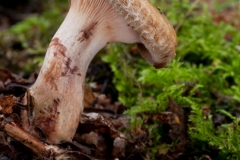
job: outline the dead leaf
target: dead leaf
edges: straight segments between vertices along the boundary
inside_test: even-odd
[[[166,141],[170,139],[171,140],[170,143],[173,142],[178,142],[177,144],[169,149],[167,155],[162,155],[162,157],[160,158],[167,159],[177,159],[186,149],[185,147],[188,142],[187,135],[187,116],[186,116],[184,111],[181,107],[176,104],[172,98],[169,98],[169,102],[168,106],[166,110],[168,114],[164,114],[166,119],[163,127],[167,133],[167,137],[165,137]],[[159,119],[162,121],[165,119]]]
[[[147,130],[144,130],[140,127],[142,126],[139,126],[136,131],[134,139],[135,139],[135,142],[140,143],[147,143],[149,134]]]
[[[96,99],[93,92],[91,88],[88,84],[84,84],[84,108],[91,108],[94,101]]]
[[[94,128],[94,131],[98,133],[99,132],[103,133],[104,132],[105,134],[109,134],[110,137],[113,138],[119,137],[119,133],[118,130],[115,129],[110,119],[108,119],[97,113],[89,113],[87,114],[82,114],[82,116],[80,124],[81,126],[84,125],[88,125],[89,128],[90,126],[94,127],[90,129],[92,129]]]
[[[82,139],[88,144],[92,144],[96,146],[97,148],[98,144],[98,134],[92,131],[93,132],[91,132],[88,134],[84,134],[82,135]]]
[[[5,96],[0,99],[0,112],[2,112],[4,114],[11,114],[13,112],[13,108],[15,105],[17,101],[17,98],[15,96],[11,95],[7,96]]]
[[[105,136],[101,135],[98,137],[98,146],[97,147],[98,151],[100,151],[101,153],[108,154],[106,153],[110,151],[110,149],[108,145],[108,140]]]
[[[6,69],[0,69],[0,80],[5,86],[6,87],[7,85],[11,85],[13,82],[13,84],[26,85],[27,88],[27,85],[30,85],[34,83],[37,77],[37,75],[38,74],[34,73],[27,79],[25,79],[17,75],[12,73]]]
[[[169,103],[167,109],[166,109],[167,111],[172,113],[172,122],[173,123],[169,124],[171,129],[170,130],[169,135],[173,142],[179,140],[181,144],[182,143],[185,144],[187,140],[187,118],[183,109],[175,103],[173,99],[169,98]]]
[[[158,154],[165,154],[163,155],[167,154],[171,146],[171,145],[163,143],[164,144],[160,144],[158,147],[159,149],[158,150]]]
[[[159,113],[158,117],[161,123],[164,124],[172,125],[173,124],[179,124],[180,122],[179,123],[179,118],[176,116],[178,115],[176,115],[171,112],[162,112],[160,113]]]
[[[111,102],[112,101],[108,98],[107,97],[105,94],[100,94],[99,96],[98,94],[97,100],[97,104],[102,105],[110,104]]]
[[[119,155],[122,157],[126,156],[125,155],[125,151],[127,144],[127,142],[125,136],[122,134],[119,135],[122,137],[118,137],[114,139],[113,146],[114,146],[112,155],[115,157],[119,157]]]
[[[211,114],[211,111],[209,106],[203,106],[202,108],[202,112],[204,116],[208,118]]]

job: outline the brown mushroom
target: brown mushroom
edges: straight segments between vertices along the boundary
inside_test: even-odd
[[[71,141],[77,129],[81,114],[83,111],[84,84],[86,72],[89,64],[98,51],[108,44],[113,42],[134,43],[138,43],[139,49],[142,56],[149,63],[153,65],[157,68],[164,67],[172,60],[175,55],[175,50],[177,43],[176,35],[173,28],[165,16],[158,11],[148,0],[71,0],[71,5],[68,14],[53,38],[47,50],[43,64],[38,77],[34,85],[30,88],[30,92],[34,108],[33,109],[32,117],[30,117],[31,126],[31,130],[37,127],[41,129],[47,137],[46,142],[53,144],[57,144],[63,141]]]

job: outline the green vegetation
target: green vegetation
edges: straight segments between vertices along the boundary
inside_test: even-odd
[[[46,9],[43,13],[35,14],[29,14],[24,20],[17,23],[7,30],[0,32],[0,48],[1,46],[0,56],[2,57],[0,61],[0,67],[8,67],[12,69],[12,71],[20,74],[24,69],[25,74],[34,72],[40,66],[43,61],[47,46],[53,35],[63,20],[66,12],[68,8],[68,1],[54,0],[56,1],[50,1],[45,4]],[[3,54],[8,53],[7,56]],[[28,57],[27,59],[24,57]]]
[[[130,114],[130,118],[141,114],[141,116],[148,112],[156,114],[165,110],[168,104],[168,97],[172,97],[179,106],[191,107],[189,131],[190,138],[193,145],[198,143],[198,150],[205,151],[202,153],[208,153],[204,147],[208,146],[217,147],[220,153],[217,158],[222,159],[240,159],[240,132],[238,115],[239,117],[240,93],[240,50],[236,48],[240,43],[240,32],[230,24],[213,22],[209,7],[204,3],[199,3],[186,19],[185,15],[192,6],[189,0],[182,1],[174,1],[169,4],[165,4],[154,1],[156,5],[162,6],[161,9],[167,16],[175,26],[184,18],[184,21],[177,33],[179,42],[177,50],[177,55],[174,61],[170,63],[168,68],[157,70],[147,64],[137,55],[128,53],[132,46],[120,45],[115,44],[108,47],[109,54],[102,59],[110,64],[115,76],[114,81],[119,93],[119,100],[129,108],[125,113]],[[220,115],[230,119],[227,123],[216,127],[213,120],[213,115]],[[223,5],[216,5],[215,7],[220,10],[230,4],[237,3],[237,1],[232,1]],[[204,115],[202,107],[208,106],[210,111],[209,115]],[[156,135],[157,130],[151,133]]]
[[[177,32],[179,43],[177,49],[177,55],[167,68],[157,70],[153,67],[147,64],[137,53],[135,45],[115,44],[110,44],[105,50],[108,54],[103,55],[102,60],[108,63],[114,73],[114,83],[119,93],[118,99],[128,108],[125,113],[130,115],[133,128],[140,125],[151,130],[150,136],[153,143],[146,148],[146,152],[153,154],[160,154],[160,151],[175,145],[179,142],[178,141],[167,144],[161,144],[162,125],[150,124],[144,123],[144,119],[148,116],[146,113],[154,115],[164,111],[168,107],[170,97],[189,114],[188,125],[189,145],[196,150],[192,155],[197,155],[202,159],[204,154],[211,154],[211,150],[217,150],[216,159],[240,159],[240,129],[239,125],[240,87],[240,34],[239,29],[235,28],[230,24],[223,22],[218,23],[214,22],[211,13],[211,9],[206,3],[200,2],[193,8],[193,4],[188,0],[177,1],[151,0],[157,6],[161,6],[161,11],[166,14],[175,27],[182,21],[183,22]],[[48,43],[63,19],[65,12],[61,11],[68,7],[65,2],[61,7],[51,4],[47,11],[40,15],[34,15],[15,25],[8,30],[0,34],[2,48],[9,48],[12,44],[5,46],[7,40],[20,43],[25,53],[32,55],[34,61],[28,59],[28,63],[25,62],[22,69],[28,72],[34,71],[41,63]],[[238,0],[232,0],[220,4],[215,1],[212,1],[215,10],[220,11],[231,5],[239,3]],[[217,124],[215,116],[221,116],[224,120]],[[5,66],[5,62],[1,62],[0,67]],[[207,108],[208,112],[202,111]]]

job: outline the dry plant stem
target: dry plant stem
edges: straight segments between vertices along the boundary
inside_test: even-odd
[[[189,9],[182,20],[179,22],[175,28],[175,32],[177,32],[181,27],[185,20],[191,13],[196,6],[200,1],[201,0],[195,0],[194,2]]]
[[[132,77],[136,83],[137,87],[138,85],[139,90],[140,94],[139,92],[140,96],[139,94],[140,98],[140,105],[142,105],[143,98],[142,89],[140,84],[133,73],[132,75],[131,73],[127,71],[128,75]],[[137,125],[136,127],[137,123],[137,116],[135,116],[134,119],[134,129],[135,133],[134,131],[135,134],[137,130]]]
[[[20,142],[24,145],[32,150],[35,154],[39,155],[50,156],[51,152],[48,150],[46,148],[45,144],[44,144],[40,141],[34,137],[27,133],[21,129],[14,123],[7,123],[3,125],[3,130],[11,137],[16,140]]]
[[[138,86],[139,90],[140,104],[141,105],[142,105],[143,99],[142,88],[139,82],[136,78],[134,74],[127,71],[126,71],[129,76],[135,81],[137,86]]]

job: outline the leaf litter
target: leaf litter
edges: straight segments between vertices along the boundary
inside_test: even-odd
[[[143,125],[138,127],[135,131],[131,131],[128,116],[123,114],[124,107],[119,101],[112,101],[112,98],[101,92],[102,88],[98,89],[93,88],[86,84],[85,84],[84,113],[81,118],[77,132],[72,142],[66,142],[55,146],[49,145],[44,142],[44,135],[41,137],[35,137],[25,131],[28,105],[27,95],[28,87],[32,85],[38,76],[34,74],[28,79],[24,79],[16,75],[5,69],[0,69],[0,81],[3,85],[0,94],[0,123],[1,127],[0,134],[0,142],[1,146],[0,151],[1,158],[16,159],[24,159],[23,157],[35,159],[56,159],[66,157],[73,159],[137,159],[135,158],[146,159],[143,155],[147,156],[145,149],[146,147],[151,145],[150,131]],[[176,158],[181,153],[185,150],[183,146],[187,143],[186,130],[186,117],[182,108],[176,105],[172,99],[170,99],[169,107],[163,112],[155,115],[151,117],[159,120],[162,125],[166,126],[166,128],[164,137],[172,142],[179,140],[179,143],[173,148],[169,147],[164,154],[158,155],[161,157],[171,156]]]

